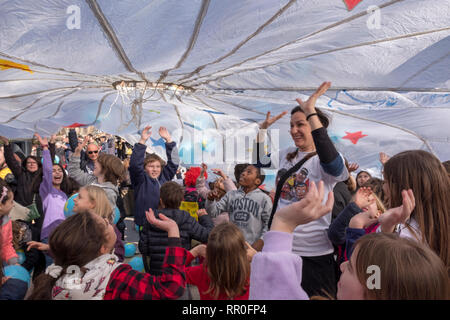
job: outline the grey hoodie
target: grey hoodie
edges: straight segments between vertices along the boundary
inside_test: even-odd
[[[239,227],[243,233],[246,241],[252,244],[257,240],[262,238],[268,229],[268,223],[272,208],[272,202],[269,196],[259,189],[256,189],[246,194],[240,187],[240,189],[227,192],[223,198],[218,202],[207,200],[205,204],[205,208],[212,218],[214,218],[224,212],[228,212],[229,214],[230,221]]]
[[[67,168],[70,176],[75,180],[82,186],[91,185],[95,185],[101,187],[105,191],[107,196],[113,207],[115,207],[117,198],[119,194],[119,190],[118,187],[110,182],[99,183],[97,177],[96,177],[81,170],[80,165],[80,156],[77,157],[72,154],[69,162]]]

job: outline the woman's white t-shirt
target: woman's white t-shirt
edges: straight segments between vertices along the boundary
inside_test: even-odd
[[[317,185],[321,179],[324,183],[324,195],[323,203],[325,203],[329,192],[332,192],[336,182],[348,180],[349,174],[345,167],[339,176],[335,177],[325,172],[320,164],[320,158],[316,155],[311,158],[295,173],[291,177],[287,179],[283,186],[277,209],[280,209],[294,202],[301,200],[306,194],[309,188],[310,181],[314,181]],[[334,249],[332,244],[328,237],[327,231],[331,222],[331,211],[324,216],[307,224],[298,226],[294,231],[294,235],[292,252],[305,257],[321,256],[333,253]],[[279,172],[282,170],[288,170],[306,156],[309,152],[298,152],[297,156],[289,162],[286,158],[287,154],[295,151],[296,147],[290,147],[279,152],[280,160]],[[276,175],[281,177],[281,174]],[[343,161],[342,155],[340,155]]]

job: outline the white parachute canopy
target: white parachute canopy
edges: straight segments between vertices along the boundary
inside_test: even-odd
[[[145,125],[153,125],[153,135],[148,146],[164,156],[164,145],[158,134],[159,125],[167,127],[178,143],[181,158],[186,164],[204,161],[230,167],[237,162],[248,161],[258,126],[269,110],[274,115],[296,106],[295,98],[305,99],[324,81],[332,81],[332,86],[317,103],[331,118],[329,134],[339,150],[351,162],[359,162],[360,168],[379,170],[378,153],[383,151],[390,155],[409,149],[424,149],[434,154],[444,161],[450,159],[450,0],[365,0],[361,1],[339,0],[260,0],[256,1],[164,0],[147,1],[77,0],[0,0],[0,134],[9,137],[31,137],[35,131],[47,136],[64,126],[94,125],[100,130],[121,136],[134,143]],[[274,151],[294,144],[289,134],[289,116],[285,116],[273,126],[269,150]]]

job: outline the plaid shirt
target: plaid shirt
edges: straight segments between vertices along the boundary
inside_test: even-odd
[[[123,264],[116,268],[111,274],[109,282],[104,296],[104,300],[139,300],[176,299],[183,295],[186,285],[185,264],[187,257],[187,251],[180,247],[181,243],[179,238],[169,238],[169,247],[166,248],[166,253],[162,270],[163,274],[160,276],[153,276],[147,273],[142,273],[132,269],[129,264]]]

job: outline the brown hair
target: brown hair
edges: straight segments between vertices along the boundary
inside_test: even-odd
[[[315,108],[315,111],[323,127],[328,128],[330,121],[327,115],[318,108]],[[296,150],[292,152],[287,154],[286,158],[288,161],[292,161],[297,155],[300,149],[296,148]],[[299,112],[305,114],[305,113],[300,106],[295,106],[291,111],[291,117],[294,113]]]
[[[144,160],[144,169],[149,163],[157,161],[160,162],[162,168],[163,167],[164,167],[166,163],[165,162],[162,158],[155,153],[151,153],[153,154],[149,154]]]
[[[427,246],[408,238],[402,238],[392,233],[371,233],[360,238],[355,244],[354,255],[357,251],[355,262],[355,272],[360,282],[365,289],[365,299],[388,300],[426,300],[449,299],[449,280],[445,266],[437,255]],[[367,284],[369,275],[368,266],[378,266],[380,273],[380,288],[368,289]]]
[[[373,193],[376,194],[379,199],[384,202],[384,192],[382,187],[383,183],[383,180],[380,179],[375,177],[372,177],[361,186],[364,187],[370,187]]]
[[[250,274],[250,264],[247,258],[247,248],[244,236],[239,228],[232,223],[225,222],[214,227],[209,235],[206,251],[206,261],[207,271],[210,281],[210,286],[205,294],[211,294],[217,299],[220,293],[224,293],[229,299],[242,295],[246,292]]]
[[[425,151],[419,150],[402,152],[392,157],[385,163],[384,168],[385,183],[387,183],[389,188],[389,194],[386,195],[389,207],[394,208],[402,205],[402,190],[412,189],[415,199],[415,207],[411,215],[418,224],[420,229],[422,240],[428,244],[430,248],[436,252],[448,269],[450,264],[449,228],[450,196],[450,180],[441,162],[433,155]],[[412,231],[408,225],[406,226]]]
[[[450,179],[450,160],[449,160],[447,161],[446,161],[442,163],[447,172],[449,176]]]
[[[100,153],[97,160],[101,166],[106,181],[108,181],[115,185],[120,181],[125,180],[126,171],[125,167],[122,162],[119,158],[113,155],[102,153]]]
[[[113,214],[113,209],[110,202],[104,189],[98,186],[92,185],[82,187],[87,191],[88,195],[90,201],[95,203],[95,207],[93,211],[100,216],[107,219],[112,223],[114,221]]]
[[[163,203],[166,208],[177,209],[179,208],[184,197],[184,189],[182,186],[177,183],[173,181],[168,181],[170,182],[166,182],[161,186],[160,193],[160,197]]]
[[[82,212],[71,216],[62,222],[51,234],[49,239],[49,243],[54,259],[54,264],[62,267],[61,277],[64,274],[69,266],[79,266],[83,272],[82,267],[100,255],[100,250],[103,244],[106,243],[106,226],[96,221],[93,214],[86,212]],[[47,274],[43,273],[36,278],[34,282],[34,289],[29,298],[31,300],[52,300],[51,291],[57,280]]]

